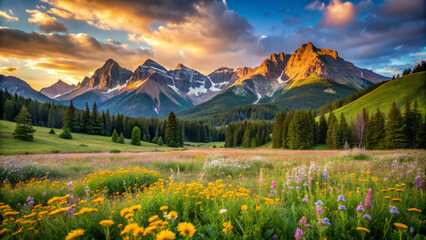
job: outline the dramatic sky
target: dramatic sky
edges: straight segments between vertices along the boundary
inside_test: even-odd
[[[28,82],[37,90],[61,79],[69,83],[75,83],[90,75],[109,58],[116,60],[120,65],[133,71],[149,57],[169,69],[174,68],[180,63],[206,74],[222,66],[230,67],[255,66],[272,53],[282,52],[291,53],[304,43],[311,42],[317,47],[337,50],[340,56],[358,66],[370,69],[389,77],[426,58],[426,13],[424,0],[371,0],[357,1],[335,0],[300,0],[296,1],[274,0],[132,0],[125,1],[112,0],[0,0],[0,74],[17,76]]]

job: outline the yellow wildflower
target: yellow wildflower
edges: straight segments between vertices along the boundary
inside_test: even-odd
[[[366,228],[362,227],[357,227],[356,230],[360,231],[364,231],[368,233],[370,233],[370,230]]]
[[[114,225],[114,221],[110,220],[103,220],[99,222],[99,224],[105,227],[109,227],[113,225]]]
[[[408,226],[404,224],[400,223],[394,223],[394,226],[398,227],[396,228],[408,229]]]
[[[174,233],[169,230],[165,230],[161,231],[161,232],[157,234],[156,239],[157,240],[172,240],[176,239],[176,237],[175,233]]]
[[[248,207],[247,205],[242,205],[241,208],[242,211],[247,211]]]
[[[422,210],[415,208],[411,208],[407,210],[410,211],[421,213],[422,211]]]
[[[150,222],[152,222],[159,218],[159,216],[157,215],[155,215],[151,217],[147,220]]]
[[[225,222],[224,224],[223,222],[224,229],[223,227],[223,232],[225,233],[231,231],[233,229],[232,224],[231,222]]]
[[[188,237],[186,236],[192,237],[196,231],[196,230],[193,224],[192,223],[184,222],[183,222],[178,224],[177,229],[183,237]]]
[[[78,230],[73,230],[67,234],[67,237],[66,235],[65,240],[69,240],[77,238],[83,235],[85,231],[86,230],[80,229],[76,229]]]

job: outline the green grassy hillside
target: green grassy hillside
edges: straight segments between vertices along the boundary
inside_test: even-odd
[[[310,79],[307,84],[301,85],[297,87],[293,87],[287,90],[280,91],[276,92],[270,99],[265,98],[259,102],[270,102],[270,104],[276,106],[280,110],[301,109],[315,109],[320,107],[333,101],[334,100],[342,98],[348,95],[357,91],[357,90],[351,87],[337,83],[333,81],[326,79]]]
[[[160,146],[156,144],[146,142],[142,142],[142,146],[135,146],[130,144],[130,140],[126,139],[124,144],[112,143],[110,137],[91,135],[79,133],[73,133],[73,140],[67,140],[59,138],[58,135],[63,131],[60,129],[55,129],[56,135],[49,134],[49,128],[39,127],[33,126],[37,130],[34,134],[34,141],[30,142],[21,141],[13,138],[12,134],[17,123],[6,121],[0,121],[0,155],[28,154],[49,153],[60,153],[77,152],[109,152],[112,150],[119,150],[123,152],[136,152],[159,151],[169,151],[174,149],[166,146]],[[181,150],[185,149],[213,147],[214,144],[217,147],[221,147],[225,144],[223,142],[201,143],[196,143],[186,142],[184,148],[178,148]]]
[[[342,112],[347,119],[354,118],[364,107],[371,113],[375,111],[379,106],[381,111],[388,112],[394,100],[398,107],[403,107],[406,97],[409,97],[412,101],[417,100],[423,115],[426,113],[426,71],[412,74],[387,82],[373,91],[350,103],[334,111],[334,112],[338,117]]]

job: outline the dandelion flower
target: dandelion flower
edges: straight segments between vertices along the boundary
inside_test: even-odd
[[[188,237],[186,236],[192,237],[196,231],[196,230],[193,224],[191,223],[183,222],[178,224],[177,229],[183,237]]]
[[[162,230],[164,231],[159,232],[156,237],[156,240],[174,240],[176,237],[175,233],[174,233],[169,230]]]
[[[362,227],[357,227],[356,230],[360,231],[364,231],[368,233],[370,233],[370,230],[366,228]]]
[[[411,208],[407,210],[409,211],[412,212],[410,211],[421,213],[422,211],[422,210],[415,208]]]
[[[109,227],[115,224],[114,223],[112,220],[103,220],[99,222],[99,224],[105,227]]]
[[[70,232],[69,232],[65,238],[65,240],[68,240],[75,239],[83,235],[85,231],[86,230],[80,229],[76,229],[78,230],[73,230]]]
[[[157,215],[155,215],[151,217],[148,219],[148,222],[152,222],[159,218],[159,216]]]
[[[135,237],[142,236],[144,234],[144,230],[145,230],[143,227],[139,227],[133,230],[133,236]]]
[[[9,230],[7,228],[3,228],[5,229],[0,230],[0,236],[1,236],[8,232]]]
[[[392,201],[395,201],[402,202],[402,199],[396,198],[392,198]]]
[[[163,211],[168,210],[168,206],[164,206],[160,207],[160,210]]]
[[[127,225],[126,225],[122,232],[119,234],[122,236],[126,234],[131,232],[136,229],[140,227],[136,224],[138,223],[132,223]]]
[[[394,226],[398,227],[396,228],[408,229],[408,226],[404,224],[400,223],[394,223]]]

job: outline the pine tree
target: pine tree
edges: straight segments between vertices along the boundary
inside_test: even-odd
[[[306,125],[306,121],[304,116],[304,112],[300,111],[296,111],[292,119],[289,124],[288,131],[288,147],[291,149],[305,149],[309,147],[308,139],[309,137],[308,130],[309,132],[309,126]]]
[[[255,148],[256,146],[256,141],[254,137],[252,137],[250,145],[251,148]]]
[[[134,145],[141,145],[140,139],[141,141],[141,135],[140,128],[135,126],[132,131],[131,138],[131,144]]]
[[[67,107],[64,113],[63,120],[63,124],[62,126],[64,129],[67,128],[71,131],[76,131],[74,130],[78,129],[78,119],[76,113],[76,109],[73,105],[72,99],[70,102],[70,106]]]
[[[328,126],[326,142],[327,147],[331,149],[337,149],[338,147],[338,122],[337,118],[332,111],[331,113],[330,111],[328,121]]]
[[[92,125],[90,115],[90,110],[87,102],[86,101],[86,106],[85,110],[82,114],[81,125],[82,132],[87,133],[89,133],[91,125]]]
[[[117,143],[124,144],[125,143],[125,139],[122,131],[121,133],[118,139],[117,138]]]
[[[275,121],[273,128],[272,135],[272,148],[281,148],[282,146],[283,127],[283,122],[287,115],[285,111],[283,111],[279,113],[278,114],[276,118]]]
[[[413,132],[413,115],[411,107],[411,103],[409,97],[407,97],[404,105],[403,124],[403,129],[405,137],[405,148],[413,148],[413,141],[414,137]]]
[[[386,124],[385,137],[385,142],[386,148],[391,149],[395,149],[404,147],[404,135],[402,126],[402,116],[395,102],[393,102],[393,103],[390,110],[388,114],[388,119]]]
[[[423,132],[422,131],[422,119],[421,112],[419,109],[417,101],[415,101],[414,104],[412,112],[412,117],[413,141],[412,146],[415,148],[419,148]]]
[[[118,113],[116,119],[116,127],[115,127],[118,133],[119,132],[123,132],[124,130],[123,116]]]
[[[291,121],[294,116],[295,113],[293,109],[291,109],[288,114],[286,118],[285,118],[283,122],[282,137],[282,148],[286,148],[290,147],[288,145],[289,138],[288,140],[288,131],[289,125]]]
[[[171,111],[168,117],[168,120],[166,126],[166,145],[170,147],[179,147],[180,145],[180,140],[181,130],[179,126],[179,123],[173,111]]]
[[[163,144],[163,140],[161,136],[158,138],[158,143],[156,143],[160,146],[163,146],[164,142]]]
[[[320,118],[319,122],[318,137],[318,143],[321,144],[325,144],[326,139],[327,137],[327,133],[328,127],[327,122],[324,114]]]
[[[24,105],[21,109],[20,113],[16,116],[15,120],[17,124],[15,130],[13,134],[14,138],[26,141],[32,141],[34,138],[33,134],[36,130],[32,127],[32,121],[31,114],[29,113]]]
[[[358,147],[360,148],[364,147],[365,138],[365,134],[368,127],[368,113],[366,109],[364,107],[362,112],[357,114],[354,124],[353,128],[354,136],[357,139],[358,143]]]
[[[116,129],[114,129],[111,139],[112,142],[117,142],[118,138],[118,135]]]
[[[350,141],[350,132],[349,127],[347,123],[343,113],[342,113],[340,117],[340,120],[338,128],[338,142],[339,148],[342,148],[345,144],[345,143]]]
[[[368,127],[365,136],[365,145],[367,149],[383,149],[385,146],[384,141],[385,135],[386,137],[385,130],[385,117],[384,113],[381,112],[379,108],[377,108],[377,112],[371,116],[368,123]]]

